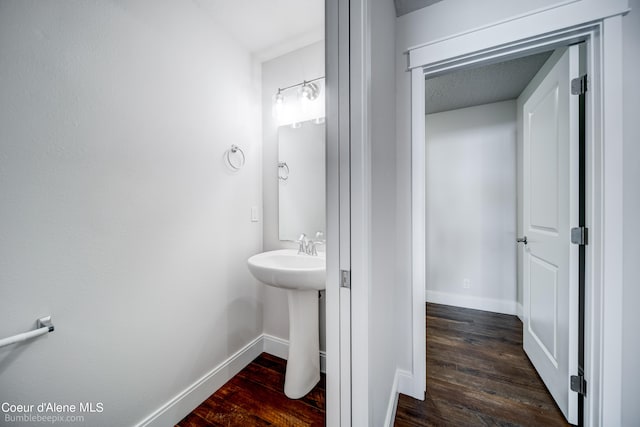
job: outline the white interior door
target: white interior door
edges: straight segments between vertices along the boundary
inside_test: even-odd
[[[524,328],[523,345],[525,351],[568,421],[577,424],[577,393],[570,391],[570,375],[577,374],[577,329],[578,325],[577,294],[578,284],[574,273],[577,269],[576,246],[570,243],[570,228],[577,225],[577,214],[575,204],[578,175],[576,159],[578,154],[576,97],[570,94],[570,79],[578,76],[578,46],[572,46],[555,52],[534,79],[535,88],[523,105],[523,209],[523,229],[528,241],[524,246],[523,279]]]

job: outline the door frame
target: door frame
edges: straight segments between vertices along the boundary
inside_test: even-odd
[[[411,78],[412,274],[412,365],[411,380],[404,383],[399,391],[422,400],[426,391],[425,292],[426,275],[425,160],[425,108],[424,93],[425,78],[475,65],[492,63],[582,41],[586,42],[587,64],[590,86],[587,96],[586,128],[587,173],[586,204],[589,241],[586,251],[585,375],[589,388],[585,399],[585,426],[620,425],[621,421],[622,289],[622,14],[626,10],[602,10],[600,17],[570,17],[563,14],[562,19],[550,19],[541,13],[523,17],[409,50],[408,55]]]
[[[339,269],[340,220],[339,211],[340,204],[339,195],[340,182],[339,169],[339,130],[340,108],[338,87],[339,71],[339,43],[338,30],[339,26],[338,13],[339,0],[325,0],[325,38],[326,116],[326,277],[325,298],[326,308],[325,324],[326,336],[326,385],[325,398],[326,402],[325,425],[339,425],[341,401],[340,390],[340,321],[339,316],[340,308]]]
[[[327,387],[326,426],[367,426],[369,422],[369,353],[368,314],[370,271],[370,246],[371,226],[370,217],[371,183],[370,148],[367,142],[370,137],[370,100],[368,87],[370,71],[370,9],[367,0],[326,0],[325,18],[326,28],[327,108],[327,302]],[[349,288],[341,285],[343,271],[350,273]]]

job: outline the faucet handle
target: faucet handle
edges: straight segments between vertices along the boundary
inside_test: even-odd
[[[307,253],[317,256],[318,255],[317,246],[317,245],[324,244],[325,242],[324,238],[324,234],[322,231],[318,231],[315,235],[315,239],[310,241],[309,243],[309,247]]]
[[[309,240],[307,238],[305,233],[302,233],[297,241],[299,244],[298,254],[302,253],[306,253],[308,249],[308,244]]]
[[[311,241],[309,244],[308,252],[307,253],[313,256],[318,256],[317,247],[316,245],[320,242],[315,241]]]

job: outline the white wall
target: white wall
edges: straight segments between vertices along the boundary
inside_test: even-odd
[[[515,314],[516,301],[516,108],[515,100],[501,102],[426,115],[426,224],[427,258],[426,301],[505,313]],[[469,280],[469,289],[464,288],[464,280]]]
[[[272,113],[273,99],[278,89],[322,76],[325,72],[325,65],[324,42],[318,42],[311,45],[262,63],[262,129],[263,161],[262,165],[264,230],[263,235],[265,251],[286,248],[297,248],[296,243],[280,241],[278,230],[278,122]],[[272,287],[264,286],[262,290],[265,304],[264,317],[264,329],[265,333],[284,339],[288,339],[288,310],[286,292]],[[320,305],[321,349],[325,348],[324,316],[325,306],[323,298]]]
[[[110,2],[9,0],[0,2],[0,337],[32,329],[36,317],[52,314],[56,332],[26,344],[0,349],[0,402],[35,403],[103,402],[103,414],[85,414],[85,426],[131,426],[149,415],[263,332],[259,286],[246,269],[246,258],[262,249],[262,225],[250,222],[250,207],[262,205],[259,80],[249,54],[216,28],[193,2]],[[223,154],[235,142],[246,152],[247,165],[235,175],[224,167]]]
[[[640,179],[640,125],[637,121],[640,116],[640,88],[635,83],[640,66],[640,0],[630,0],[632,11],[623,18],[623,77],[624,81],[623,152],[624,156],[623,171],[623,205],[624,236],[623,243],[624,254],[623,259],[623,324],[622,339],[623,345],[622,368],[623,377],[622,394],[622,426],[640,425],[640,406],[637,401],[640,394],[640,365],[637,360],[640,353],[640,334],[637,329],[640,324],[640,311],[637,306],[640,299],[640,248],[638,243],[640,239],[640,191],[638,187]]]
[[[383,426],[389,401],[392,396],[394,376],[398,362],[396,341],[397,333],[395,305],[397,280],[395,239],[397,230],[396,214],[394,205],[396,188],[395,149],[395,106],[392,101],[395,94],[394,48],[395,12],[393,2],[385,0],[369,1],[371,23],[370,80],[369,92],[371,107],[369,120],[371,140],[371,260],[369,299],[369,392],[370,426]]]

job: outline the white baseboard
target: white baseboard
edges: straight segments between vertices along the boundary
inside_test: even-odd
[[[288,351],[289,341],[281,338],[266,334],[263,334],[263,351],[267,353],[286,360],[288,359]]]
[[[422,381],[417,381],[413,374],[407,371],[398,369],[396,373],[398,377],[398,393],[404,394],[419,400],[424,400],[425,396],[424,385]]]
[[[396,370],[390,394],[384,425],[386,427],[393,427],[395,419],[397,409],[398,397],[398,386],[399,382],[400,370]]]
[[[252,341],[209,372],[139,423],[136,427],[163,427],[174,425],[188,414],[256,358],[263,352],[263,336],[261,335]]]
[[[425,395],[424,391],[416,392],[416,383],[411,373],[401,369],[397,369],[395,373],[393,384],[389,399],[384,425],[386,427],[393,427],[396,415],[399,395],[401,393],[415,398],[421,400],[425,400]]]
[[[289,341],[266,334],[262,334],[246,345],[215,368],[188,387],[146,418],[136,425],[136,427],[163,427],[175,424],[197,407],[255,359],[263,352],[268,353],[287,360]],[[320,366],[322,373],[326,372],[326,352],[320,351]]]
[[[265,352],[283,359],[288,359],[288,350],[289,344],[288,340],[266,334],[263,334],[264,343],[263,350]],[[326,373],[326,351],[320,351],[320,369],[322,373]]]
[[[517,303],[517,308],[516,306],[517,313],[517,317],[523,322],[524,322],[523,307],[523,305],[519,303]]]
[[[406,389],[409,384],[413,385],[413,378],[410,373],[401,369],[396,369],[396,373],[393,378],[393,385],[391,388],[391,392],[389,396],[389,403],[387,406],[387,415],[385,416],[384,423],[385,427],[392,427],[396,419],[396,412],[398,409],[398,398],[401,394],[399,393],[411,395],[414,393],[405,393],[409,390],[402,391],[403,385]],[[424,400],[424,392],[423,394],[422,400]]]
[[[426,290],[426,302],[455,306],[512,315],[517,315],[517,305],[516,301],[480,297],[467,295],[463,295],[437,291]]]

